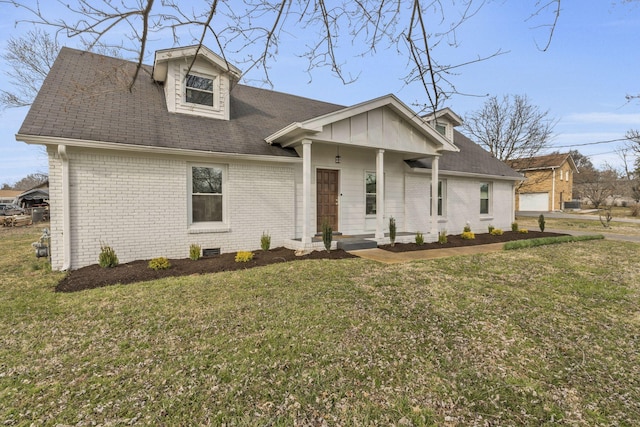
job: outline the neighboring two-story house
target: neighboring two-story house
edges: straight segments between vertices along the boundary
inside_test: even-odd
[[[259,249],[262,233],[270,234],[273,247],[282,246],[306,252],[323,246],[316,236],[325,220],[335,231],[380,243],[388,242],[389,217],[395,217],[399,239],[413,240],[416,232],[423,233],[426,241],[435,241],[439,232],[460,233],[467,222],[475,232],[486,232],[488,224],[507,229],[514,218],[514,187],[523,177],[453,129],[461,122],[449,108],[424,119],[391,94],[348,107],[239,84],[241,72],[207,48],[191,46],[157,51],[152,67],[144,65],[134,85],[130,87],[136,63],[63,47],[22,125],[16,139],[46,146],[49,162],[52,267],[60,271],[97,263],[101,243],[113,247],[121,262],[157,257],[186,258],[191,243],[215,253]]]
[[[572,157],[567,153],[561,154],[555,153],[531,158],[511,160],[507,162],[514,170],[522,173],[526,179],[516,190],[516,211],[538,211],[543,212],[564,210],[564,203],[572,199],[573,185],[573,175],[578,172]]]

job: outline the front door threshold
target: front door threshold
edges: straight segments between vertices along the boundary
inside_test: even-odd
[[[332,231],[332,236],[342,236],[342,232],[334,231],[333,233]],[[320,237],[324,234],[320,232],[315,234],[315,237]]]

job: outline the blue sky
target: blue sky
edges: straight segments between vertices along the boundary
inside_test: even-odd
[[[640,101],[626,102],[625,94],[640,94],[640,0],[625,4],[619,0],[563,0],[560,18],[549,49],[543,53],[537,46],[546,44],[547,31],[536,26],[550,22],[549,14],[528,21],[536,0],[489,1],[476,16],[465,23],[458,33],[459,45],[455,48],[439,46],[435,58],[444,63],[463,62],[501,50],[507,54],[460,68],[451,79],[460,93],[470,94],[453,96],[446,104],[461,116],[480,108],[488,95],[522,94],[528,97],[531,102],[557,120],[553,142],[554,150],[567,151],[573,148],[588,156],[598,168],[608,163],[616,167],[622,166],[616,150],[623,146],[624,142],[597,143],[623,138],[628,129],[640,129]],[[407,60],[397,55],[395,49],[379,49],[375,55],[353,56],[353,51],[362,52],[362,47],[343,42],[340,54],[346,70],[359,78],[346,86],[326,68],[317,69],[308,75],[306,60],[295,55],[296,49],[305,42],[304,30],[283,37],[279,52],[269,71],[274,90],[346,105],[351,105],[390,93],[394,94],[410,106],[425,102],[421,88],[415,84],[407,85],[401,79],[405,72]],[[45,149],[15,141],[15,136],[28,108],[0,111],[0,183],[14,183],[29,173],[48,172]],[[3,16],[0,22],[0,47],[5,49],[8,37],[23,34],[31,28],[28,24],[13,25],[15,20],[25,16],[14,8],[3,4],[0,8]],[[172,47],[172,38],[155,35],[151,49]],[[259,70],[252,70],[246,77],[252,85],[264,77]],[[0,87],[8,90],[7,79],[0,79]],[[76,47],[77,42],[61,40],[63,44]],[[0,64],[0,71],[6,71],[5,64]],[[58,13],[59,7],[52,10],[52,14]],[[145,62],[150,63],[151,54]]]

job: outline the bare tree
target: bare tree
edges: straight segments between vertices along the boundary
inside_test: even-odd
[[[8,42],[6,50],[2,57],[9,66],[9,71],[4,71],[13,87],[13,91],[0,90],[0,107],[4,109],[8,107],[20,107],[30,105],[35,97],[59,52],[60,47],[56,39],[41,29],[36,28],[29,31],[22,37],[11,37]]]
[[[613,204],[617,196],[616,191],[618,179],[618,173],[612,168],[607,168],[602,171],[596,170],[585,172],[584,181],[576,186],[578,192],[581,198],[586,199],[597,209],[608,204]]]
[[[12,189],[17,190],[21,190],[25,191],[33,188],[44,183],[48,180],[48,175],[44,173],[32,173],[34,174],[29,174],[17,182],[13,185]]]
[[[503,161],[532,158],[548,148],[556,121],[549,117],[549,111],[541,111],[538,107],[531,104],[526,96],[520,95],[510,96],[506,95],[501,100],[494,96],[490,97],[481,109],[465,116],[463,127],[466,134],[473,140],[485,148],[495,157]]]
[[[31,16],[24,21],[50,27],[70,38],[83,36],[91,49],[96,44],[128,50],[135,55],[139,70],[147,53],[149,38],[172,34],[175,44],[186,42],[200,46],[205,43],[215,47],[224,58],[230,57],[247,72],[254,67],[262,68],[266,82],[270,83],[268,72],[270,62],[277,56],[280,43],[298,33],[305,42],[299,55],[307,58],[310,71],[318,67],[329,67],[338,78],[347,83],[356,79],[348,67],[354,56],[374,54],[378,50],[396,49],[401,57],[407,58],[407,74],[403,77],[407,83],[418,82],[424,88],[426,104],[431,110],[439,108],[448,97],[458,92],[450,77],[460,66],[484,60],[503,53],[499,48],[473,57],[458,64],[449,64],[438,61],[439,50],[458,46],[457,31],[484,6],[488,0],[360,0],[356,1],[296,0],[247,0],[232,2],[213,0],[191,2],[188,6],[176,0],[139,0],[135,2],[116,2],[109,0],[57,0],[67,16],[73,16],[68,20],[44,13],[39,4],[22,0],[0,0],[24,10]],[[560,15],[560,0],[538,0],[531,16],[544,17],[549,21],[548,36],[550,40]],[[119,40],[113,44],[109,43],[116,34]],[[362,51],[354,51],[355,46],[363,46]]]

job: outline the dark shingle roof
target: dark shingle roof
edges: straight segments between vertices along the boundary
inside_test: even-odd
[[[151,66],[144,66],[139,77],[130,91],[129,86],[136,66],[133,62],[63,47],[19,131],[21,135],[54,137],[152,147],[159,147],[224,153],[297,157],[296,151],[265,143],[264,138],[295,122],[300,122],[345,108],[344,106],[239,84],[235,85],[230,95],[231,117],[230,121],[173,113],[167,110],[163,87],[151,79]],[[521,177],[516,172],[461,134],[456,131],[454,143],[460,148],[460,153],[448,152],[441,157],[439,170],[510,177]],[[430,159],[406,162],[413,167],[430,168]]]
[[[127,89],[136,66],[131,62],[63,47],[18,133],[22,134],[130,144],[142,146],[175,148],[201,151],[258,155],[297,156],[294,150],[269,145],[264,141],[265,137],[294,122],[301,121],[342,109],[343,106],[238,84],[231,91],[231,120],[228,121],[167,112],[163,88],[151,79],[151,67],[145,65],[131,91]]]
[[[517,170],[521,170],[550,169],[559,168],[563,163],[571,158],[569,153],[553,153],[553,154],[521,159],[514,159],[507,162],[511,167]]]
[[[467,173],[484,175],[503,176],[506,178],[522,178],[522,175],[511,169],[508,165],[492,156],[491,154],[459,132],[454,130],[454,143],[461,150],[458,152],[447,152],[440,158],[438,167],[441,172]],[[431,159],[421,159],[406,162],[411,167],[431,169]]]

